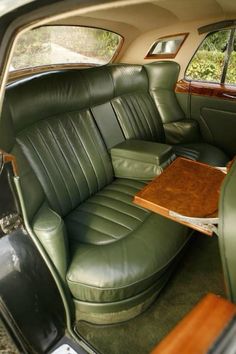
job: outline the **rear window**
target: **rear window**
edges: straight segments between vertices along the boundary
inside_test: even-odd
[[[120,48],[122,41],[122,37],[115,33],[103,29],[75,26],[44,26],[24,33],[19,39],[16,44],[10,68],[10,71],[18,70],[40,66],[60,64],[84,64],[101,65],[106,64],[114,58]]]

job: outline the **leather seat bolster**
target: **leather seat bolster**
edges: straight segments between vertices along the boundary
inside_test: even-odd
[[[183,111],[178,103],[176,96],[175,97],[174,87],[178,78],[180,68],[179,64],[173,61],[159,61],[144,65],[146,71],[148,76],[149,82],[149,88],[151,96],[152,96],[160,114],[163,123],[167,123],[180,120],[186,118]]]
[[[48,206],[45,202],[39,210],[33,219],[32,226],[35,233],[47,252],[49,256],[53,261],[56,268],[62,279],[65,281],[66,272],[67,272],[69,258],[68,243],[67,234],[64,222],[62,218],[56,213],[48,207]]]

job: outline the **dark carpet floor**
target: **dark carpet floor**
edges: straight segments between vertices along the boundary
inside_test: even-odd
[[[163,338],[204,295],[210,292],[220,295],[225,296],[222,271],[221,266],[218,247],[217,237],[209,237],[199,234],[195,234],[192,239],[183,257],[170,280],[154,304],[144,313],[129,321],[120,324],[109,326],[104,326],[92,325],[84,322],[80,322],[77,328],[80,334],[98,350],[103,354],[146,354]]]

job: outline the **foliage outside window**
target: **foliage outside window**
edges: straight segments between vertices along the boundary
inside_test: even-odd
[[[146,58],[174,58],[177,54],[188,35],[188,33],[180,33],[182,34],[178,34],[170,36],[160,38],[154,43],[146,56]]]
[[[229,40],[232,29],[224,30],[212,33],[207,36],[198,49],[191,61],[186,71],[185,79],[189,80],[206,81],[210,82],[221,83],[236,84],[236,45],[235,40],[232,48],[228,48],[229,44]],[[226,79],[223,74],[224,70],[226,73]],[[226,60],[229,55],[229,61]]]
[[[74,63],[77,64],[93,64],[102,65],[110,62],[118,49],[122,39],[118,34],[103,29],[75,26],[44,26],[24,33],[19,39],[16,45],[11,64],[10,71],[30,68],[37,66]]]

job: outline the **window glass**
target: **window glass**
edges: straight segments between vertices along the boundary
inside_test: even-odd
[[[194,80],[216,82],[220,82],[224,65],[225,55],[230,34],[230,30],[223,30],[221,31],[212,33],[207,36],[198,49],[191,61],[186,71],[186,78],[190,80]]]
[[[11,71],[38,66],[69,63],[94,64],[102,65],[108,63],[112,59],[120,45],[122,38],[118,34],[104,30],[95,28],[72,26],[44,26],[24,33],[19,39],[16,45],[12,60],[10,69]]]
[[[226,74],[225,83],[228,84],[235,85],[236,83],[236,34],[235,32],[234,38],[234,42],[233,49],[231,53],[228,65],[227,73]]]
[[[184,34],[175,35],[161,38],[156,41],[151,48],[148,53],[146,57],[146,58],[151,57],[160,57],[171,58],[175,57],[182,44],[187,37],[188,33],[184,33]]]

